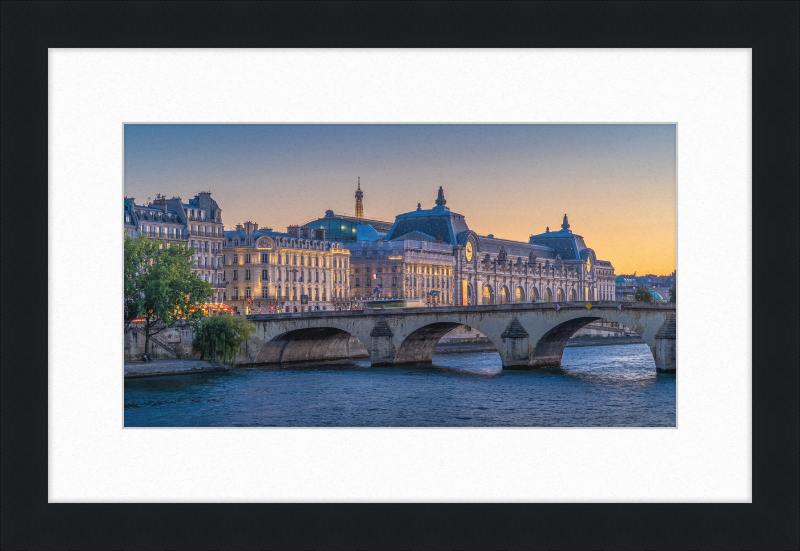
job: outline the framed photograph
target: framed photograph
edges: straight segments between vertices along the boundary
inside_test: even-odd
[[[781,3],[367,4],[336,3],[56,4],[3,4],[3,188],[4,258],[26,259],[25,271],[3,262],[3,546],[10,548],[534,548],[791,547],[797,546],[797,349],[797,178],[797,5]],[[183,317],[241,319],[256,325],[257,349],[235,348],[236,371],[123,379],[119,362],[140,355],[118,318],[126,317],[121,219],[130,238],[162,246],[161,260],[178,251],[204,300],[179,304],[174,292]],[[416,410],[378,393],[376,411],[346,410],[347,398],[312,393],[319,415],[304,400],[286,401],[286,380],[302,378],[302,369],[262,368],[302,357],[317,363],[320,349],[363,368],[319,369],[338,389],[432,384]],[[611,333],[612,326],[589,327],[594,317],[618,323],[639,339],[649,371],[596,380],[579,365],[580,352],[610,347],[568,347],[580,328]],[[445,406],[459,397],[457,382],[471,376],[486,395],[502,380],[544,383],[543,373],[556,385],[589,380],[583,395],[550,386],[563,411],[530,388],[513,399],[532,404],[521,422],[481,422],[483,405]],[[170,322],[143,328],[142,370],[159,364],[167,352],[217,357],[217,348],[196,350]],[[489,367],[437,364],[436,346],[470,327],[494,348]],[[636,156],[643,151],[664,152],[672,139],[673,266],[659,267],[670,246],[656,239],[667,196],[646,179],[669,166],[669,156]],[[663,301],[669,281],[643,282],[650,306],[635,301],[638,269],[619,262],[643,241],[652,276],[667,276],[680,265],[679,301]],[[238,389],[236,408],[214,382],[243,374],[264,380]],[[393,248],[415,242],[438,262],[395,262]],[[593,142],[551,136],[537,149],[529,144],[544,131],[573,132],[606,132]],[[634,301],[617,300],[618,274],[631,276]],[[650,418],[631,402],[650,399],[668,384]],[[249,165],[257,143],[268,143],[267,168]],[[133,304],[130,324],[148,324],[147,310]],[[532,155],[516,152],[506,138],[512,131]],[[201,418],[180,406],[181,400],[203,403]],[[593,233],[581,229],[571,209],[596,225]],[[175,387],[205,380],[203,395]],[[46,255],[29,246],[33,238],[47,244]],[[218,190],[238,190],[227,206]],[[390,301],[422,301],[387,309]],[[360,345],[369,360],[352,359]]]

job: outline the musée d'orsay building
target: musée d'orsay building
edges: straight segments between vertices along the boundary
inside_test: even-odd
[[[356,196],[356,216],[335,215],[329,210],[324,217],[297,228],[297,232],[324,232],[324,239],[342,242],[350,252],[350,296],[353,300],[368,298],[421,298],[432,304],[474,305],[522,302],[551,302],[614,299],[614,269],[610,262],[597,260],[595,251],[587,247],[582,236],[573,233],[565,214],[560,230],[531,236],[527,243],[480,235],[469,229],[464,216],[450,211],[441,186],[433,209],[423,209],[419,203],[416,210],[398,215],[389,230],[383,222],[363,218],[363,193],[359,186]]]

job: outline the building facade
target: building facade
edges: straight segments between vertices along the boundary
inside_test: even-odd
[[[600,300],[602,271],[602,286],[610,285],[607,272],[613,273],[613,266],[605,260],[599,265],[594,251],[586,246],[582,236],[573,234],[565,214],[561,230],[531,236],[528,243],[496,238],[492,235],[482,236],[469,229],[464,216],[449,211],[441,186],[434,206],[431,210],[423,210],[419,204],[417,210],[399,215],[385,240],[391,241],[400,240],[407,236],[422,234],[451,247],[454,260],[453,273],[450,284],[452,288],[452,305],[501,304],[520,302],[548,302]]]
[[[310,231],[325,229],[324,239],[342,243],[351,253],[351,296],[354,300],[373,298],[405,298],[424,299],[429,304],[467,305],[594,300],[614,300],[614,269],[610,262],[597,259],[594,251],[586,246],[582,236],[573,234],[565,214],[560,231],[531,235],[528,243],[480,235],[469,229],[464,216],[450,211],[440,186],[434,208],[424,210],[419,203],[416,210],[398,215],[388,231],[380,220],[373,229],[371,219],[345,219],[328,211],[325,217],[307,223],[301,228]],[[334,226],[345,228],[336,233],[327,229]]]
[[[221,251],[224,238],[224,229],[221,210],[215,200],[211,198],[211,192],[199,192],[192,200],[184,204],[179,197],[167,198],[159,194],[155,199],[146,205],[137,205],[134,198],[124,197],[124,227],[129,236],[142,235],[152,239],[159,239],[169,246],[173,243],[194,249],[192,270],[202,279],[212,284],[212,295],[209,300],[213,303],[222,303],[224,291],[222,281]]]
[[[222,252],[223,283],[225,287],[224,300],[240,314],[294,312],[349,308],[348,288],[349,284],[350,252],[339,243],[273,231],[270,227],[259,229],[258,224],[249,221],[225,233],[225,245]]]
[[[408,239],[394,241],[365,241],[360,243],[344,245],[351,251],[351,286],[350,295],[353,301],[394,298],[423,299],[428,305],[452,304],[453,289],[452,282],[454,263],[452,247],[429,238],[417,239]]]

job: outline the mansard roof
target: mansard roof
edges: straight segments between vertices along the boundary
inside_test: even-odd
[[[393,237],[392,241],[402,241],[409,240],[420,241],[435,242],[438,240],[436,238],[428,234],[415,230],[394,238]]]
[[[260,229],[250,233],[246,233],[243,229],[242,231],[234,230],[225,231],[224,234],[226,238],[232,238],[237,237],[241,239],[247,237],[251,237],[255,239],[263,236],[278,237],[286,237],[300,239],[312,239],[305,237],[300,237],[291,234],[273,231],[269,229]]]
[[[567,228],[563,228],[559,231],[555,232],[547,232],[540,234],[531,236],[528,243],[544,246],[552,249],[558,254],[560,254],[563,260],[584,260],[589,251],[585,244],[583,237],[575,234]]]
[[[555,259],[556,253],[553,249],[545,246],[485,236],[478,236],[479,246],[479,253],[499,253],[502,247],[508,256],[521,256],[528,257],[530,253],[534,253],[538,259]]]
[[[417,210],[398,215],[391,229],[384,239],[388,241],[401,237],[415,231],[433,237],[434,241],[439,238],[444,243],[453,245],[457,244],[457,237],[459,233],[469,230],[463,215],[451,212],[446,206],[442,189],[440,188],[435,208],[424,211],[419,203]]]

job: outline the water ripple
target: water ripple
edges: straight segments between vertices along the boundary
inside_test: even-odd
[[[528,371],[503,371],[497,352],[436,355],[433,364],[373,368],[364,360],[318,364],[295,364],[242,369],[226,373],[210,373],[125,380],[125,426],[161,426],[384,427],[469,426],[474,427],[675,426],[676,376],[657,373],[647,345],[567,348],[560,366]]]

